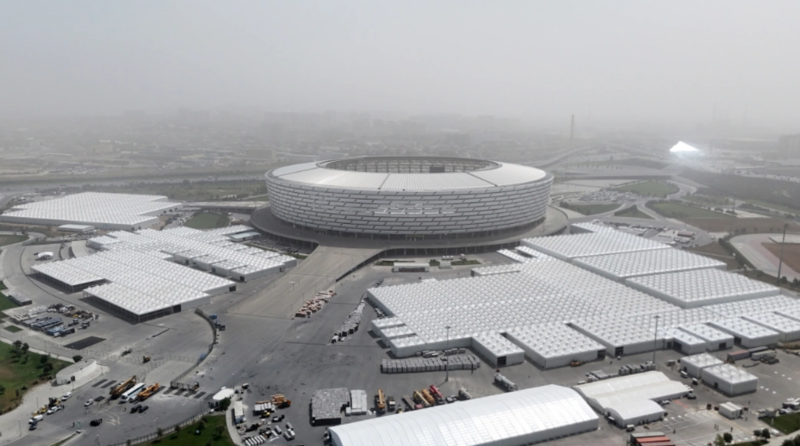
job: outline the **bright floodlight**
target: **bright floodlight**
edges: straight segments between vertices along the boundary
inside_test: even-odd
[[[698,152],[699,150],[681,141],[679,141],[676,145],[671,148],[670,151],[672,153]]]

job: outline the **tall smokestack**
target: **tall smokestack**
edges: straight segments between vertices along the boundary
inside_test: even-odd
[[[570,150],[574,150],[574,131],[575,123],[574,114],[572,114],[571,117],[570,139]]]

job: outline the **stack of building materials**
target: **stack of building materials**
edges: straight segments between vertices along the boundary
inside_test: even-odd
[[[656,432],[631,433],[630,446],[675,446],[675,444],[666,436],[661,432]]]
[[[350,403],[350,395],[347,388],[333,388],[329,389],[319,389],[314,392],[311,402],[311,411],[312,409],[311,421],[312,425],[327,424],[338,424],[341,420],[342,412],[346,406]]]
[[[751,374],[730,364],[723,364],[717,366],[709,367],[704,369],[702,375],[703,382],[724,393],[731,396],[739,395],[756,391],[758,387],[758,378]]]
[[[348,415],[363,415],[367,413],[369,409],[367,395],[366,390],[354,389],[350,391],[350,407],[345,410]]]
[[[383,359],[381,362],[381,372],[389,374],[394,373],[404,373],[423,372],[453,370],[474,370],[480,367],[480,361],[475,355],[452,355],[450,356],[441,356],[429,358],[419,357],[400,359]]]
[[[310,317],[310,315],[319,311],[325,306],[335,294],[332,290],[318,292],[316,296],[304,303],[296,313],[295,317]]]
[[[333,337],[332,342],[339,342],[346,338],[350,334],[354,334],[358,329],[360,324],[362,313],[366,303],[363,299],[352,313],[350,313],[344,323],[338,328]]]

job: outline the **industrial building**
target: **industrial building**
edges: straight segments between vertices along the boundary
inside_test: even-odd
[[[297,263],[294,258],[233,243],[228,237],[249,230],[247,226],[233,226],[209,231],[181,228],[162,231],[144,230],[133,233],[118,231],[89,240],[87,245],[102,252],[91,255],[53,263],[35,265],[31,268],[37,277],[68,292],[83,291],[84,295],[116,315],[135,322],[140,322],[207,304],[212,296],[236,290],[236,281],[244,281],[278,272]]]
[[[729,273],[715,269],[699,269],[701,270],[651,275],[627,279],[625,284],[683,308],[692,308],[778,295],[780,291],[777,287],[736,274]],[[670,250],[677,253],[681,251]]]
[[[749,348],[777,344],[781,335],[777,332],[741,318],[732,318],[709,322],[712,326],[730,334],[734,337],[734,342],[744,347]]]
[[[664,415],[663,407],[658,404],[659,401],[680,398],[691,390],[685,385],[679,382],[670,380],[662,372],[650,371],[642,373],[627,375],[575,386],[575,390],[582,395],[591,406],[600,413],[610,415],[618,426],[623,427],[631,424],[636,425],[660,420]]]
[[[602,255],[575,259],[573,263],[577,265],[606,277],[619,281],[636,277],[645,276],[649,278],[661,277],[667,273],[694,270],[700,270],[712,268],[724,271],[726,267],[725,263],[703,256],[675,249],[653,249],[649,250],[618,254]]]
[[[730,396],[735,396],[756,391],[758,387],[758,378],[751,374],[730,364],[723,364],[703,369],[702,376],[702,381],[715,389],[720,391]]]
[[[414,411],[330,427],[331,443],[336,446],[408,446],[452,444],[482,446],[507,446],[537,443],[562,438],[598,429],[599,418],[580,396],[572,389],[554,385],[548,385],[434,407],[421,411]]]
[[[86,192],[47,200],[32,202],[16,205],[0,215],[0,222],[35,225],[90,225],[97,229],[130,230],[149,228],[159,222],[159,215],[179,211],[183,206],[179,203],[169,202],[166,196]]]
[[[482,160],[436,157],[365,157],[313,162],[283,167],[268,172],[266,176],[271,212],[285,224],[314,230],[330,235],[386,239],[403,239],[408,235],[434,240],[491,235],[535,226],[545,218],[553,176],[533,167]]]
[[[723,364],[721,360],[716,357],[706,353],[696,355],[688,356],[681,359],[681,370],[686,372],[690,376],[696,378],[702,378],[702,373],[704,369]]]

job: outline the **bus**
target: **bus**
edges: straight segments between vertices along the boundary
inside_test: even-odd
[[[121,401],[124,402],[134,401],[138,395],[145,387],[144,383],[139,383],[124,393],[123,393],[121,397]]]

